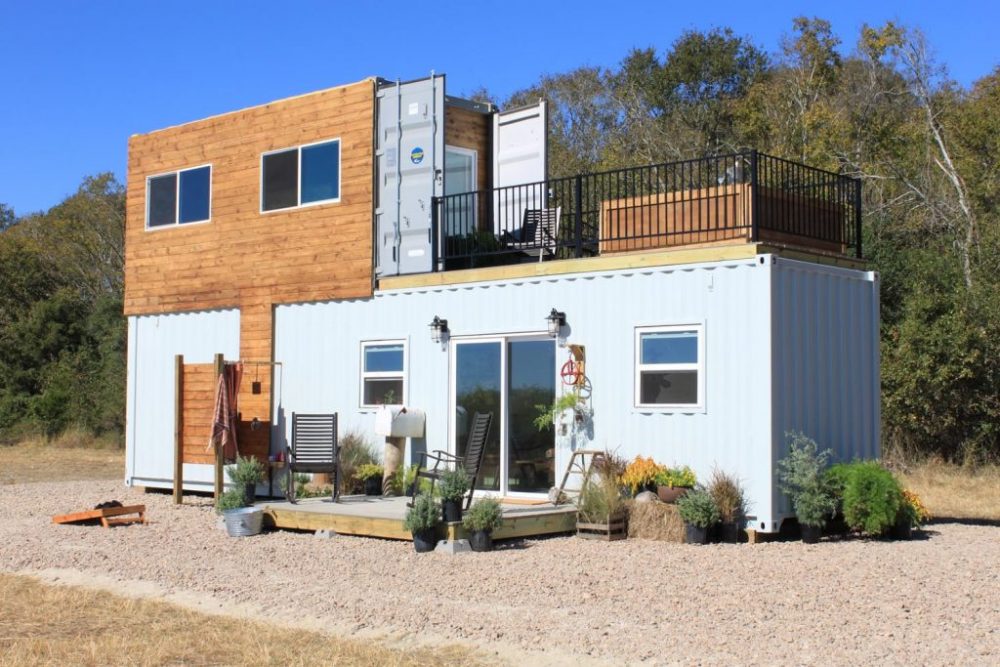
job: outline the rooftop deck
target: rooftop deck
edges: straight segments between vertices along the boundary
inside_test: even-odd
[[[752,151],[743,153],[581,175],[507,187],[436,197],[432,209],[435,270],[440,272],[555,260],[607,257],[634,252],[765,243],[838,257],[862,258],[860,180]]]
[[[283,529],[304,530],[332,530],[340,534],[407,540],[413,539],[411,534],[402,528],[408,497],[396,497],[344,496],[334,503],[327,497],[304,499],[295,504],[284,501],[267,501],[258,503],[265,513],[265,525]],[[536,504],[514,504],[510,501],[502,504],[503,525],[492,533],[495,540],[571,532],[576,529],[576,508],[573,504],[556,506],[547,502]],[[443,539],[459,539],[467,537],[460,523],[442,525],[438,535]]]

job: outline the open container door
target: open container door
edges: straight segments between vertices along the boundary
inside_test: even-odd
[[[540,100],[537,104],[494,114],[493,131],[493,188],[499,188],[527,184],[538,184],[547,179],[547,116],[546,103]],[[502,232],[520,228],[525,209],[543,209],[547,204],[543,185],[494,191],[494,209],[495,231],[499,236]]]
[[[377,107],[376,158],[377,162],[376,249],[376,275],[383,276],[429,272],[433,269],[432,222],[432,198],[443,194],[445,77],[433,75],[429,78],[408,82],[380,82],[376,93]]]

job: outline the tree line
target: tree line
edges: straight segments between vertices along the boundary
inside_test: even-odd
[[[728,29],[686,32],[665,49],[634,49],[614,68],[585,67],[546,76],[500,101],[484,89],[473,95],[507,108],[544,99],[549,103],[549,162],[551,177],[757,149],[863,180],[863,231],[867,260],[881,275],[882,402],[885,452],[903,458],[930,456],[969,463],[1000,460],[1000,84],[1000,67],[966,88],[950,79],[920,31],[892,23],[862,27],[852,45],[843,45],[824,19],[799,17],[774,54]],[[71,426],[120,436],[123,428],[125,325],[121,314],[124,190],[109,174],[86,179],[78,192],[46,213],[19,218],[0,204],[0,437],[10,440],[32,429],[51,435]]]

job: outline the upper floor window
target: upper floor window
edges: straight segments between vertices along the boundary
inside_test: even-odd
[[[696,409],[704,405],[704,334],[702,325],[683,325],[681,326],[641,327],[636,329],[636,351],[637,359],[635,383],[636,407]]]
[[[340,201],[340,139],[326,141],[262,154],[261,211],[270,211],[314,204]]]
[[[211,164],[154,176],[147,177],[147,228],[157,228],[174,225],[208,221],[210,217],[211,203]]]

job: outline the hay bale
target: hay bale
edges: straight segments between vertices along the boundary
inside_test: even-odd
[[[628,538],[633,538],[683,543],[685,532],[684,524],[679,515],[676,505],[659,502],[649,502],[639,503],[629,500],[626,504],[628,515]]]

